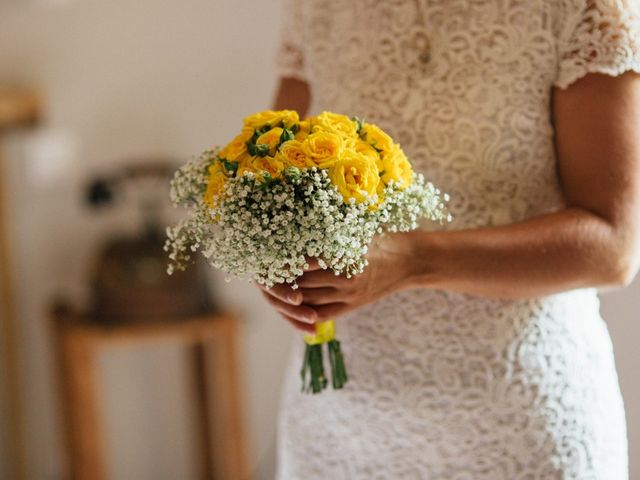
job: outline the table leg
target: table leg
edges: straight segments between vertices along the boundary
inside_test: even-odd
[[[24,436],[22,425],[24,418],[24,411],[22,397],[22,384],[20,376],[20,361],[18,347],[19,338],[17,332],[14,287],[12,282],[11,269],[12,264],[10,254],[9,242],[6,213],[8,195],[3,187],[6,180],[6,167],[3,162],[2,153],[0,151],[0,337],[3,343],[0,349],[2,363],[1,367],[6,381],[6,399],[8,410],[7,420],[8,458],[11,471],[7,472],[10,478],[18,480],[25,479],[27,475]]]
[[[100,422],[100,411],[98,383],[99,372],[96,363],[96,351],[91,339],[63,325],[57,333],[61,370],[61,389],[66,427],[70,472],[72,480],[105,480],[107,476],[105,468],[104,453],[104,438]]]
[[[212,395],[211,408],[214,428],[213,435],[213,448],[215,471],[220,473],[220,478],[227,480],[247,480],[248,476],[246,464],[246,457],[244,431],[242,419],[242,399],[239,386],[240,379],[236,349],[238,322],[234,318],[222,317],[218,323],[219,333],[211,340],[211,361],[212,373],[209,377],[212,381],[211,389]]]
[[[198,446],[200,447],[200,457],[202,478],[206,480],[214,480],[212,456],[211,421],[207,376],[207,352],[204,344],[197,342],[191,349],[195,393],[194,391],[196,405]]]

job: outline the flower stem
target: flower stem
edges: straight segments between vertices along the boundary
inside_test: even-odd
[[[320,392],[326,388],[328,382],[324,370],[323,359],[322,344],[317,344],[315,345],[307,345],[305,349],[305,354],[301,371],[302,383],[302,392],[311,392],[315,394]],[[307,370],[309,373],[309,379],[308,384],[306,379]]]
[[[310,368],[309,365],[310,350],[311,346],[307,344],[305,346],[305,350],[304,354],[302,367],[300,371],[301,378],[302,382],[302,392],[305,392],[306,388],[306,378],[307,370]]]
[[[315,327],[315,334],[308,334],[304,337],[306,345],[304,355],[302,368],[300,372],[302,383],[302,391],[308,393],[319,393],[327,387],[328,380],[324,372],[323,345],[327,343],[327,348],[331,370],[331,375],[332,385],[334,389],[341,389],[347,381],[347,378],[343,355],[342,354],[339,341],[335,339],[335,323],[332,319],[324,322],[317,323]],[[307,382],[307,372],[310,379]]]
[[[339,340],[332,339],[328,344],[332,374],[332,383],[334,389],[341,389],[348,380],[343,356],[341,350]]]

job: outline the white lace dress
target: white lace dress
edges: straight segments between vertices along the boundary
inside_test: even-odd
[[[627,478],[627,449],[624,411],[609,337],[594,289],[518,301],[496,300],[426,289],[397,293],[339,320],[338,327],[351,379],[344,390],[313,396],[300,393],[301,341],[293,351],[280,414],[278,478],[290,480],[332,479],[527,480],[543,479],[622,480]],[[399,141],[417,169],[450,194],[455,230],[507,224],[564,207],[557,176],[550,108],[553,87],[564,88],[591,71],[617,75],[629,70],[640,71],[640,24],[635,0],[289,0],[282,46],[279,56],[279,74],[306,79],[312,87],[312,112],[327,110],[359,116],[382,126]]]

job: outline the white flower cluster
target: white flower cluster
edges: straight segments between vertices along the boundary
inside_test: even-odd
[[[317,258],[322,268],[329,268],[337,275],[343,274],[348,277],[362,272],[367,264],[365,255],[374,235],[386,232],[408,231],[418,228],[418,219],[425,218],[441,222],[451,221],[444,204],[447,199],[431,183],[426,183],[421,175],[415,175],[413,183],[403,190],[390,185],[386,187],[383,202],[377,205],[377,197],[361,203],[346,203],[329,178],[326,170],[313,168],[302,170],[290,166],[278,180],[248,172],[228,180],[215,206],[211,208],[202,200],[207,184],[207,167],[215,156],[215,151],[210,151],[186,165],[177,173],[172,184],[171,196],[175,203],[191,208],[190,217],[168,230],[168,240],[165,247],[172,262],[168,270],[183,269],[192,259],[192,254],[200,250],[210,264],[231,276],[247,278],[269,287],[284,282],[296,287],[295,281],[308,266],[307,258]]]
[[[199,157],[193,159],[180,168],[175,174],[171,184],[170,198],[175,205],[200,206],[202,203],[202,199],[207,187],[209,176],[208,170],[210,165],[217,159],[219,149],[204,150]]]

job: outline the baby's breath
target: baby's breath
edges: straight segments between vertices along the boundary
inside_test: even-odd
[[[389,232],[405,232],[418,228],[418,221],[423,218],[444,222],[452,220],[445,207],[445,197],[419,174],[415,175],[413,183],[403,189],[391,183],[385,187],[380,205],[376,197],[360,202],[347,202],[331,182],[326,170],[313,168],[302,171],[290,166],[279,179],[265,181],[265,177],[249,172],[229,178],[213,209],[203,201],[207,187],[208,168],[217,156],[217,150],[209,150],[177,171],[172,184],[171,197],[175,204],[186,206],[190,211],[187,219],[168,229],[168,239],[165,246],[170,258],[169,274],[193,262],[195,252],[201,252],[209,264],[235,277],[246,278],[268,287],[285,282],[296,288],[296,280],[308,265],[308,258],[318,258],[320,267],[348,277],[361,273],[367,265],[365,255],[374,235]]]

